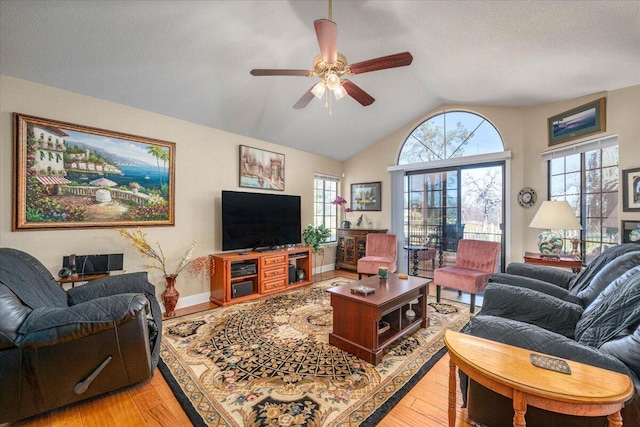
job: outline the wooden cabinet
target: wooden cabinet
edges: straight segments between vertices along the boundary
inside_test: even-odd
[[[388,229],[345,229],[339,228],[337,234],[336,262],[335,263],[336,269],[340,268],[357,271],[357,261],[365,255],[366,247],[366,236],[370,233],[386,233]]]
[[[215,272],[210,281],[210,301],[223,306],[246,301],[277,292],[306,285],[312,283],[312,261],[310,247],[296,247],[286,249],[263,252],[251,252],[247,254],[231,253],[223,253],[210,255],[213,261]],[[304,274],[304,280],[290,279],[289,274],[290,266],[293,266],[293,271],[302,270]]]

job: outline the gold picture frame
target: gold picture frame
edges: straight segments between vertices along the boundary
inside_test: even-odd
[[[14,125],[15,149],[13,173],[14,177],[12,231],[41,229],[100,228],[139,226],[173,226],[175,222],[175,143],[26,115],[14,113]]]
[[[285,187],[285,158],[284,154],[277,153],[242,145],[240,145],[240,150],[239,157],[240,161],[239,168],[239,187],[255,188],[284,191]]]
[[[606,98],[604,97],[580,106],[549,118],[548,121],[549,146],[555,145],[581,138],[589,135],[606,131]]]

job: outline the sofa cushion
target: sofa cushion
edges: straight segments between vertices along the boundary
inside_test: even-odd
[[[148,307],[148,301],[145,296],[138,294],[120,294],[99,298],[67,308],[41,308],[34,310],[22,325],[19,330],[18,344],[22,347],[43,347],[74,340],[110,329],[127,322],[136,317]]]
[[[622,361],[624,363],[640,377],[640,323],[633,332],[628,330],[619,338],[615,338],[605,343],[600,347],[600,351],[611,355]]]
[[[627,243],[625,244],[615,245],[608,248],[591,262],[577,275],[572,280],[568,288],[573,294],[576,294],[588,286],[598,272],[613,260],[627,253],[640,251],[640,246],[636,243]]]
[[[482,308],[480,315],[488,315],[515,320],[538,326],[551,331],[573,338],[575,326],[583,313],[583,309],[580,305],[574,304],[532,289],[496,283],[490,283],[485,290]]]
[[[505,272],[506,274],[520,277],[525,277],[535,279],[549,283],[568,290],[569,285],[575,280],[576,274],[572,272],[554,267],[531,264],[520,262],[512,262],[508,264]],[[496,280],[490,279],[490,281],[500,282],[505,283],[500,280]],[[501,276],[503,273],[497,273],[497,276]]]
[[[8,287],[12,292],[16,294],[23,304],[33,309],[44,307],[68,307],[67,295],[60,285],[55,281],[48,270],[36,259],[27,253],[11,248],[0,248],[0,282]]]
[[[640,320],[640,265],[629,271],[607,286],[590,306],[586,308],[581,319],[577,322],[575,333],[576,340],[583,344],[598,348],[605,343],[619,334],[626,329],[638,324]]]
[[[500,273],[489,276],[489,283],[498,283],[521,287],[535,290],[560,299],[565,300],[572,297],[569,293],[569,291],[562,287],[540,279],[512,274],[504,273]],[[575,297],[570,301],[582,305],[580,300]]]
[[[619,257],[613,260],[599,271],[588,286],[575,295],[581,300],[584,307],[588,307],[608,285],[628,271],[640,265],[640,252],[630,252]]]
[[[4,285],[0,283],[0,349],[13,347],[18,334],[18,330],[26,318],[32,310],[21,302],[12,291]]]

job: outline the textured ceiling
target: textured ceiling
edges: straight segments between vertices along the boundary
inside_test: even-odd
[[[328,1],[32,1],[0,0],[0,73],[53,86],[337,159],[344,160],[442,103],[505,106],[531,106],[640,84],[640,2],[636,1],[341,1],[333,1],[333,20],[338,24],[338,50],[354,63],[407,50],[415,56],[411,66],[351,76],[351,80],[377,99],[367,108],[348,97],[333,103],[331,118],[323,102],[315,99],[303,110],[292,109],[294,104],[318,79],[305,77],[253,77],[248,72],[254,68],[310,69],[319,51],[312,21],[327,17]]]

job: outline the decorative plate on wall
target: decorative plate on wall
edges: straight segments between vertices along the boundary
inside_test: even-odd
[[[524,208],[528,208],[534,205],[537,199],[537,195],[534,189],[528,187],[524,187],[518,194],[517,199],[520,206]]]

